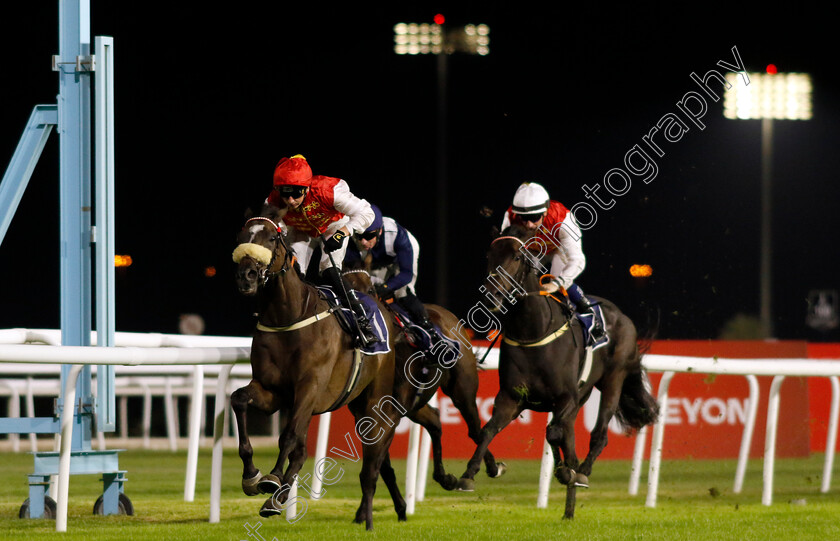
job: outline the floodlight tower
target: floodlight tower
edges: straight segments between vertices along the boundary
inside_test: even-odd
[[[448,210],[449,206],[447,184],[447,142],[446,138],[447,124],[447,57],[456,52],[482,56],[489,55],[489,27],[485,24],[472,24],[450,29],[444,27],[445,17],[438,13],[434,18],[434,23],[397,23],[394,27],[394,52],[400,55],[421,55],[432,54],[437,56],[437,86],[438,120],[437,150],[438,160],[435,205],[437,210],[436,223],[436,245],[438,250],[436,260],[436,303],[443,305],[447,305],[448,289]]]
[[[724,95],[724,117],[731,119],[761,119],[761,230],[760,253],[760,318],[763,336],[770,339],[773,335],[772,310],[772,191],[773,120],[808,120],[812,118],[812,83],[809,73],[778,73],[777,68],[772,64],[767,67],[766,73],[748,73],[745,80],[740,73],[727,73],[728,86]]]

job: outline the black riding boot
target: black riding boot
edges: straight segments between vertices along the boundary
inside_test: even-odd
[[[593,315],[593,326],[591,331],[592,337],[594,342],[598,342],[606,336],[606,332],[602,324],[600,316],[598,317],[592,305],[586,297],[584,295],[576,304],[580,312]]]
[[[346,284],[337,269],[333,267],[327,267],[322,273],[328,284],[332,286],[335,290],[336,294],[343,304],[349,303],[348,307],[353,311],[360,334],[359,339],[361,343],[365,347],[379,341],[375,334],[367,317],[361,303],[356,296],[355,291]],[[346,290],[347,295],[343,294]]]
[[[428,332],[431,338],[433,343],[439,342],[440,338],[433,324],[423,303],[409,290],[406,295],[396,300],[411,314],[415,323]]]

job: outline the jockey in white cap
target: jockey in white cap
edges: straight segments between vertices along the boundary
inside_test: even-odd
[[[514,224],[535,232],[535,237],[545,242],[550,260],[550,273],[554,278],[541,286],[548,294],[557,291],[560,287],[564,288],[581,313],[594,313],[593,308],[580,287],[574,281],[584,269],[586,262],[581,243],[581,232],[571,212],[558,201],[551,200],[547,191],[539,183],[525,182],[519,186],[514,196],[513,203],[505,214],[502,225],[502,230]],[[593,339],[597,342],[606,335],[599,317],[594,317]],[[532,249],[539,250],[539,246],[535,242]]]

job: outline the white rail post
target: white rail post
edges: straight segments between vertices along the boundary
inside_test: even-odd
[[[663,373],[659,383],[658,396],[657,400],[659,405],[660,417],[654,426],[654,429],[651,442],[650,461],[648,479],[648,491],[646,501],[646,507],[655,507],[657,498],[662,449],[665,426],[665,413],[667,411],[668,389],[674,374],[671,370]]]
[[[189,436],[188,444],[187,467],[184,494],[184,500],[188,502],[194,501],[197,469],[198,454],[200,439],[202,404],[204,400],[204,370],[202,365],[196,365],[194,368],[192,392],[190,407]]]
[[[830,488],[838,429],[838,410],[840,410],[840,381],[836,375],[829,378],[832,390],[828,430],[826,443],[825,460],[824,464],[821,488],[821,493],[827,493]]]
[[[71,461],[72,440],[74,413],[76,406],[76,383],[83,368],[83,365],[72,365],[65,380],[63,392],[64,400],[60,420],[60,450],[56,500],[57,505],[56,518],[56,532],[67,532],[69,481]]]
[[[418,464],[416,488],[416,501],[421,502],[424,500],[426,487],[427,489],[429,464],[432,460],[431,453],[431,438],[427,430],[421,430],[420,434],[420,448],[418,460]],[[435,391],[428,404],[435,408],[439,408],[439,401],[438,397],[439,391]]]
[[[638,492],[642,467],[644,456],[644,450],[647,438],[647,434],[650,428],[646,425],[637,433],[634,447],[634,451],[631,466],[631,473],[628,488],[628,494],[636,496]]]
[[[318,436],[314,460],[313,477],[311,485],[311,494],[321,494],[322,482],[321,472],[318,471],[320,465],[326,456],[328,443],[331,420],[331,412],[326,412],[319,416]]]
[[[209,523],[218,523],[220,519],[220,501],[222,468],[224,429],[225,424],[224,419],[227,412],[227,383],[233,364],[222,367],[220,371],[218,378],[215,400],[215,406],[213,436],[213,444],[211,468],[211,483]]]
[[[555,465],[553,454],[551,447],[547,440],[544,440],[544,446],[541,461],[541,465],[538,488],[537,508],[547,508],[548,504],[550,485]],[[547,427],[553,419],[553,414],[549,413],[547,417]]]
[[[753,375],[745,375],[749,385],[749,397],[747,413],[747,417],[742,435],[741,444],[733,489],[733,492],[737,494],[741,492],[747,466],[758,408],[759,394],[758,379]]]
[[[773,483],[776,439],[780,398],[780,389],[785,376],[775,376],[772,381],[769,393],[766,428],[764,466],[763,475],[764,483],[762,495],[762,504],[768,506],[772,504]]]
[[[422,428],[418,423],[410,422],[408,446],[406,461],[406,495],[405,499],[406,503],[406,515],[413,515],[415,511],[417,480],[417,475],[420,441],[420,436]]]

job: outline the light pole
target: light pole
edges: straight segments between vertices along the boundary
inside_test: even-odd
[[[724,117],[732,119],[761,119],[761,229],[760,252],[760,320],[764,337],[769,339],[773,335],[772,312],[772,180],[773,124],[774,119],[809,120],[812,116],[812,104],[811,99],[812,87],[810,75],[802,73],[777,73],[775,66],[769,65],[766,73],[747,73],[747,84],[742,83],[740,74],[727,73],[727,80],[730,86],[724,92]]]
[[[437,211],[436,230],[436,303],[443,305],[447,305],[448,289],[448,218],[446,134],[447,128],[447,56],[456,52],[485,56],[489,53],[489,26],[482,24],[447,29],[443,26],[445,21],[444,17],[439,14],[434,17],[434,23],[397,23],[394,27],[394,52],[400,55],[418,55],[433,54],[437,56],[437,90],[438,112],[437,152],[438,158],[436,191],[437,195],[436,204]]]

